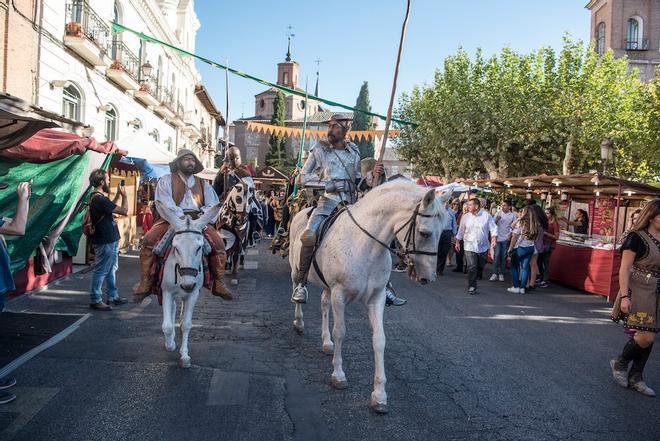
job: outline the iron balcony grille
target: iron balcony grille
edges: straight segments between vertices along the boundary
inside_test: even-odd
[[[110,36],[111,34],[109,26],[105,24],[104,20],[92,9],[86,1],[82,0],[73,0],[66,4],[66,34],[72,36],[84,36],[94,43],[106,54],[110,46]]]
[[[153,75],[147,76],[142,75],[142,79],[139,90],[144,92],[148,92],[154,98],[158,99],[157,83],[158,81],[157,77]]]
[[[626,50],[641,51],[650,49],[649,48],[649,43],[648,39],[638,39],[636,40],[626,40],[625,43]]]
[[[159,86],[157,92],[157,98],[161,103],[163,105],[169,108],[170,110],[174,111],[175,109],[173,97],[171,90],[163,86]]]
[[[139,74],[140,64],[139,59],[126,45],[126,44],[120,41],[113,41],[112,52],[113,63],[111,67],[113,69],[121,69],[131,76],[134,80],[139,81],[140,77]]]

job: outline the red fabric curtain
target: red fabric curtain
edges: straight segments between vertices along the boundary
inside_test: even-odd
[[[50,129],[43,129],[25,141],[18,145],[0,151],[0,156],[9,158],[22,160],[27,162],[42,163],[59,160],[75,154],[82,155],[87,150],[91,150],[103,153],[115,153],[119,148],[111,141],[103,143],[98,143],[94,138],[88,137],[83,137],[73,134]]]

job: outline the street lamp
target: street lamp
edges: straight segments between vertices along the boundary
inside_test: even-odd
[[[143,76],[148,78],[151,74],[153,69],[153,66],[148,62],[150,61],[146,61],[141,67]]]
[[[603,174],[605,175],[609,173],[607,168],[608,164],[612,159],[614,147],[613,142],[610,138],[606,138],[601,142],[600,146],[601,160],[603,168]]]

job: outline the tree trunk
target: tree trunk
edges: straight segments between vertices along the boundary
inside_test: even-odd
[[[562,174],[565,175],[570,175],[571,173],[571,163],[573,151],[573,141],[571,138],[567,143],[566,145],[565,154],[563,162],[563,169]]]
[[[498,168],[493,160],[483,160],[483,163],[486,170],[489,175],[490,180],[491,179],[497,179],[499,176]]]

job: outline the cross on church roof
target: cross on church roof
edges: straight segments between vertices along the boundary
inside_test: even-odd
[[[290,62],[291,60],[291,38],[295,37],[296,36],[292,32],[293,27],[289,24],[287,27],[287,31],[288,30],[286,35],[288,39],[288,47],[286,56],[285,61]]]

